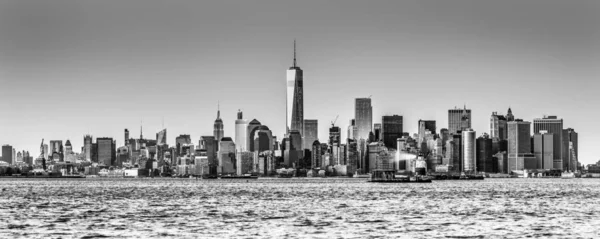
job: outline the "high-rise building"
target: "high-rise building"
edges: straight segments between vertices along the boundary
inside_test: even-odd
[[[272,131],[265,125],[261,125],[261,126],[255,129],[251,132],[251,137],[249,138],[253,138],[253,148],[246,151],[256,152],[260,153],[266,151],[272,151],[274,150],[273,145],[273,140]]]
[[[397,149],[397,139],[402,138],[403,128],[403,116],[395,115],[389,116],[382,116],[382,140],[385,146],[389,149]]]
[[[463,151],[463,155],[462,159],[463,165],[463,172],[474,172],[477,170],[476,167],[476,132],[471,129],[462,129]]]
[[[476,157],[476,163],[477,167],[476,168],[478,172],[495,173],[497,172],[497,160],[494,160],[493,155],[492,148],[493,144],[491,139],[488,134],[484,133],[483,135],[476,139],[476,148],[477,152]]]
[[[212,174],[216,174],[217,172],[218,160],[218,151],[219,145],[218,147],[217,142],[214,136],[201,136],[201,138],[199,142],[199,148],[206,151],[208,164],[209,164],[209,173]]]
[[[573,128],[563,129],[563,139],[562,144],[563,152],[563,166],[564,170],[569,171],[574,171],[578,170],[578,161],[577,157],[579,157],[578,150],[578,134]]]
[[[92,160],[92,149],[93,139],[91,135],[84,135],[84,144],[83,149],[84,159],[89,162]]]
[[[55,152],[62,154],[63,152],[63,147],[62,140],[50,140],[50,151],[49,153],[51,154]]]
[[[417,141],[420,146],[425,139],[426,133],[428,130],[429,132],[429,133],[434,135],[436,132],[436,121],[434,120],[419,120],[418,123],[419,130],[418,133],[418,139]]]
[[[357,133],[357,128],[355,124],[355,119],[351,119],[349,123],[347,135],[347,139],[355,139],[356,131]]]
[[[124,141],[125,145],[128,145],[129,143],[129,131],[126,127],[124,130]]]
[[[160,131],[156,134],[157,145],[163,145],[167,144],[167,129],[164,129]]]
[[[537,169],[552,169],[554,165],[554,135],[549,133],[546,131],[541,131],[534,134],[533,137],[533,149],[534,155],[536,159],[536,163]]]
[[[563,156],[562,152],[563,144],[560,142],[563,142],[563,120],[559,119],[555,116],[545,116],[542,118],[537,118],[533,120],[534,133],[538,133],[543,130],[548,133],[553,134],[554,139],[553,142],[553,156],[554,154],[553,168],[563,170],[567,164],[563,164]]]
[[[239,110],[237,114],[237,119],[235,122],[235,139],[236,151],[246,151],[247,143],[247,137],[248,120],[244,119],[243,118],[243,114],[241,110]]]
[[[218,109],[217,116],[217,117],[214,123],[214,134],[213,134],[217,143],[218,144],[224,136],[224,131],[223,122],[221,118],[220,117],[220,109]]]
[[[96,140],[98,156],[98,163],[103,164],[106,166],[112,166],[116,159],[116,147],[115,143],[112,138],[97,138]]]
[[[323,154],[321,144],[318,140],[317,140],[312,143],[311,156],[311,168],[319,168],[322,164],[322,156]]]
[[[507,168],[509,173],[515,170],[523,170],[525,166],[524,158],[531,154],[531,138],[530,134],[531,130],[531,123],[526,121],[516,120],[507,123],[508,159],[508,163]]]
[[[506,118],[507,122],[515,121],[514,114],[513,116],[512,110],[509,106],[508,112],[507,110],[507,114],[505,118]]]
[[[507,133],[507,121],[505,117],[501,115],[498,115],[497,112],[492,112],[492,114],[490,118],[490,137],[493,138],[497,138],[501,140],[502,140],[506,139]]]
[[[10,145],[3,145],[2,148],[2,161],[6,162],[6,163],[10,164],[14,163],[12,162],[13,154],[13,147]]]
[[[449,133],[454,134],[456,134],[464,129],[471,128],[471,124],[472,120],[471,115],[471,111],[470,109],[466,109],[466,105],[463,109],[459,109],[457,108],[448,110]]]
[[[365,140],[369,139],[369,133],[372,132],[373,123],[372,122],[372,107],[370,98],[355,98],[355,124],[357,128],[357,132],[354,139],[365,139]]]
[[[375,137],[374,141],[382,141],[382,134],[381,136],[382,130],[382,124],[380,123],[375,123],[374,126],[374,132],[373,132]]]
[[[314,119],[308,119],[304,120],[304,126],[303,143],[304,149],[308,149],[311,150],[312,148],[313,142],[318,140],[318,120]]]
[[[217,173],[222,174],[236,174],[237,172],[236,152],[236,148],[235,144],[230,137],[226,137],[221,140],[218,153],[218,168]]]
[[[176,146],[176,153],[175,158],[178,157],[183,156],[187,153],[184,151],[183,152],[183,147],[188,145],[192,144],[191,138],[190,135],[185,134],[179,135],[181,136],[176,137],[176,142],[175,140]]]
[[[253,120],[249,122],[246,131],[246,142],[247,144],[244,151],[248,151],[249,152],[254,150],[254,143],[255,131],[259,129],[261,127],[261,123],[258,120],[254,119]]]
[[[304,135],[304,129],[303,125],[304,121],[303,112],[303,72],[301,68],[297,66],[296,57],[296,43],[294,40],[294,54],[293,65],[287,71],[287,93],[286,112],[287,110],[286,119],[286,127],[287,125],[286,134],[293,130],[297,131],[302,135]]]

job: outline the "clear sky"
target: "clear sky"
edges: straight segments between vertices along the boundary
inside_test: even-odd
[[[598,111],[600,82],[600,0],[513,0],[491,1],[472,0],[364,1],[348,0],[258,1],[68,0],[0,0],[0,144],[11,144],[19,150],[26,149],[38,156],[40,140],[70,139],[76,152],[82,147],[84,134],[90,133],[95,137],[115,137],[118,146],[123,145],[123,129],[128,128],[137,137],[142,119],[146,137],[153,137],[161,128],[162,118],[168,131],[168,143],[173,144],[177,134],[191,134],[195,142],[203,135],[211,135],[219,100],[226,136],[234,137],[234,123],[238,109],[242,109],[246,119],[255,118],[272,129],[280,140],[285,129],[285,71],[292,63],[292,47],[294,38],[298,40],[298,64],[304,71],[305,119],[319,119],[319,138],[325,140],[330,122],[339,114],[337,124],[345,130],[354,113],[354,98],[372,96],[375,124],[386,114],[404,115],[404,131],[416,132],[418,119],[437,120],[438,128],[447,127],[447,109],[465,105],[473,110],[473,126],[478,135],[489,130],[489,118],[493,110],[504,113],[510,105],[516,117],[529,121],[547,114],[563,118],[565,127],[572,127],[579,133],[580,161],[588,164],[600,159],[593,149],[599,145]]]

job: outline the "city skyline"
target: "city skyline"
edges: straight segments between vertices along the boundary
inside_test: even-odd
[[[8,32],[0,37],[0,68],[1,98],[0,144],[9,144],[18,150],[27,150],[36,158],[41,139],[71,141],[74,151],[80,151],[84,135],[114,138],[121,147],[122,130],[128,127],[135,136],[141,118],[148,136],[168,127],[167,143],[173,144],[176,135],[190,134],[195,142],[202,136],[212,135],[216,102],[220,102],[225,137],[234,137],[236,114],[240,108],[248,120],[256,119],[268,126],[279,139],[285,132],[285,69],[289,68],[291,40],[297,38],[304,72],[304,119],[318,119],[319,141],[326,142],[330,121],[340,114],[337,126],[346,130],[348,121],[354,118],[354,100],[372,95],[373,123],[379,123],[383,115],[403,115],[404,130],[412,134],[418,131],[418,119],[436,120],[439,129],[448,127],[446,111],[465,104],[472,112],[472,127],[479,135],[489,132],[489,119],[494,110],[503,114],[511,106],[516,118],[528,121],[547,115],[555,115],[564,120],[564,128],[573,128],[579,133],[580,163],[587,164],[598,161],[591,149],[600,142],[590,116],[599,100],[593,91],[599,88],[595,66],[600,61],[591,49],[598,49],[598,30],[582,16],[573,19],[550,18],[548,23],[538,20],[547,18],[543,11],[559,11],[560,6],[544,5],[540,11],[526,4],[512,16],[468,14],[466,18],[478,19],[487,24],[485,30],[456,17],[461,11],[454,7],[438,17],[449,21],[445,23],[428,20],[433,15],[425,11],[423,16],[408,12],[420,8],[428,9],[432,3],[390,3],[398,13],[386,9],[385,5],[365,9],[364,16],[358,15],[346,24],[324,17],[325,12],[307,13],[326,23],[320,27],[300,14],[307,6],[291,3],[279,7],[299,7],[290,14],[295,21],[286,20],[278,25],[266,24],[271,28],[282,30],[286,34],[250,37],[252,31],[239,33],[250,38],[216,43],[218,39],[229,39],[230,31],[221,32],[204,24],[193,29],[216,33],[216,37],[208,42],[196,41],[204,37],[177,27],[163,36],[151,34],[152,30],[170,30],[169,24],[150,27],[154,21],[140,22],[126,16],[129,12],[104,6],[87,18],[80,16],[90,5],[81,4],[80,9],[67,5],[68,10],[61,10],[60,3],[41,10],[27,5],[2,3],[0,13],[0,32]],[[29,30],[19,34],[13,34],[19,11],[34,11],[50,17],[46,31]],[[124,27],[111,26],[100,30],[113,36],[87,35],[86,24],[99,28],[107,18],[100,14],[109,12],[125,22]],[[197,19],[181,4],[174,7],[163,6],[162,11],[185,11],[181,19],[174,19],[175,23]],[[524,17],[525,12],[538,17],[520,23],[525,27],[519,28],[509,17]],[[361,30],[373,39],[348,31],[327,34],[328,29],[344,29],[344,27]],[[424,20],[422,30],[401,24],[402,20]],[[140,32],[120,38],[115,34],[142,25]],[[148,16],[124,2],[125,8],[135,16]],[[560,11],[586,12],[585,4]],[[491,3],[501,12],[507,14],[509,9],[500,3]],[[109,40],[109,44],[90,42],[91,37]],[[143,48],[134,45],[146,37],[151,39]],[[42,19],[30,18],[30,25],[43,24]],[[397,21],[398,26],[382,23],[389,18]],[[323,9],[332,10],[336,4],[324,4]],[[343,18],[352,13],[333,12]],[[249,21],[261,23],[264,19],[257,17]],[[284,24],[291,24],[294,29],[284,30]],[[395,31],[372,30],[373,26]],[[456,34],[447,30],[454,26],[458,28]],[[72,23],[83,18],[82,26]],[[231,24],[243,30],[243,24]],[[174,43],[188,48],[171,47]],[[39,33],[42,40],[33,39]],[[121,51],[131,46],[131,52]],[[433,40],[440,36],[447,40]],[[569,26],[580,26],[575,31]],[[342,129],[342,138],[348,137]],[[352,2],[359,6],[367,3]]]

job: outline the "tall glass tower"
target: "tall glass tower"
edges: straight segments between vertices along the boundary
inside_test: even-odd
[[[286,134],[293,130],[298,131],[304,137],[303,126],[304,122],[303,111],[303,72],[301,68],[297,66],[296,57],[296,43],[294,40],[294,53],[293,66],[287,70],[287,81],[286,118]]]

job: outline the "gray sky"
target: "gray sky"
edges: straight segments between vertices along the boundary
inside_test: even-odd
[[[292,42],[295,37],[298,42],[298,64],[304,69],[305,119],[319,119],[320,138],[325,140],[330,122],[339,114],[338,125],[345,129],[353,114],[353,98],[373,96],[374,122],[380,122],[382,114],[399,114],[404,116],[405,131],[416,132],[418,119],[437,119],[438,128],[447,127],[447,109],[465,104],[473,110],[473,126],[478,135],[489,130],[489,118],[493,110],[504,113],[510,105],[516,117],[528,120],[547,114],[564,118],[564,126],[574,128],[580,135],[580,161],[589,164],[598,160],[593,150],[600,142],[597,124],[599,96],[600,28],[600,1],[513,0],[493,1],[470,0],[368,1],[341,0],[317,1],[248,1],[66,0],[0,0],[0,144],[9,143],[19,150],[26,149],[37,155],[41,138],[71,140],[76,151],[82,146],[84,134],[89,133],[96,137],[115,137],[118,146],[123,144],[123,128],[129,128],[132,135],[139,135],[140,120],[143,120],[145,136],[152,137],[160,130],[163,117],[168,131],[168,142],[172,144],[176,135],[188,133],[197,141],[201,135],[211,135],[218,100],[220,101],[226,136],[234,137],[234,125],[237,109],[243,109],[245,118],[255,118],[269,126],[280,139],[285,129],[285,71],[292,63]]]

